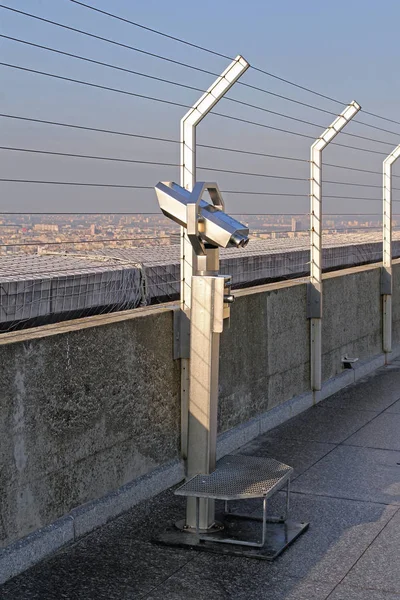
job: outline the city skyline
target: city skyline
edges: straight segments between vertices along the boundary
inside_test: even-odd
[[[0,215],[0,255],[24,253],[29,254],[39,254],[48,251],[54,252],[91,251],[104,248],[125,248],[166,246],[179,243],[180,232],[178,227],[160,213],[136,215],[122,214],[37,214]],[[251,237],[258,239],[270,239],[276,236],[283,237],[292,237],[298,235],[309,235],[309,215],[292,215],[288,214],[264,215],[242,215],[242,219],[249,226]],[[323,216],[323,227],[326,234],[338,232],[347,233],[352,231],[361,232],[369,229],[378,230],[381,225],[381,217],[377,215],[361,216],[345,214],[336,214]],[[397,220],[393,219],[393,227],[397,227]]]

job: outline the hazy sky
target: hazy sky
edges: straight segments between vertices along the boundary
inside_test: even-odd
[[[204,0],[200,3],[177,0],[113,0],[85,0],[89,4],[234,57],[240,52],[251,64],[345,102],[356,99],[364,109],[400,121],[397,41],[400,4],[392,0],[383,5],[377,1],[316,1]],[[18,115],[175,139],[179,139],[179,121],[185,109],[2,67],[1,112]],[[213,76],[165,62],[1,9],[1,33],[204,89],[212,83]],[[69,129],[1,118],[1,145],[174,163],[179,161],[179,145]],[[227,66],[228,61],[96,13],[66,0],[3,0],[6,5],[218,73]],[[1,151],[1,178],[94,182],[113,184],[154,185],[160,180],[180,180],[178,167],[146,166]],[[2,210],[29,211],[157,211],[154,191],[2,183]],[[190,105],[201,95],[196,92],[1,39],[2,61]],[[298,194],[302,197],[224,195],[231,212],[308,212],[308,183],[219,173],[198,169],[197,179],[217,180],[222,189]],[[308,159],[311,140],[209,115],[198,128],[198,142]],[[223,100],[215,110],[237,117],[317,137],[334,117],[236,84],[228,96],[317,124],[307,125]],[[388,142],[384,145],[342,135],[339,143],[381,151],[380,155],[332,146],[325,151],[324,162],[381,171],[382,159],[400,142],[400,126],[361,114],[356,118],[395,133],[384,133],[353,122],[346,131]],[[325,180],[360,183],[377,188],[325,184],[324,195],[340,195],[344,200],[324,199],[325,212],[381,212],[381,202],[349,200],[349,196],[380,199],[381,176],[325,167]],[[308,179],[308,164],[199,149],[197,165]],[[342,107],[250,69],[241,81],[338,113]]]

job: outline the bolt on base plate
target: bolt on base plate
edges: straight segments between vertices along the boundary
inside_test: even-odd
[[[199,529],[199,533],[207,535],[208,534],[212,534],[223,531],[224,527],[223,522],[215,521],[211,528],[205,529]],[[185,519],[181,519],[175,523],[175,528],[187,534],[196,534],[196,528],[193,528],[186,525]]]

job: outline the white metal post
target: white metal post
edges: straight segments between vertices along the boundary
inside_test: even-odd
[[[311,155],[310,192],[311,204],[310,208],[311,218],[310,226],[311,264],[308,305],[308,315],[310,319],[311,381],[311,389],[318,392],[321,388],[322,328],[322,151],[359,111],[361,107],[357,102],[353,101],[346,108],[311,146]]]
[[[196,127],[226,93],[251,65],[239,54],[225,70],[186,114],[181,121],[181,186],[191,192],[196,181]],[[182,227],[182,243],[181,266],[183,270],[181,274],[181,305],[183,310],[190,309],[191,297],[191,277],[196,270],[193,257],[192,247],[186,234],[186,230]]]
[[[186,114],[182,119],[180,129],[181,151],[181,186],[191,192],[196,182],[196,127],[224,95],[250,66],[244,58],[239,55],[216,80]],[[181,318],[181,325],[180,338],[181,348],[187,349],[181,356],[181,450],[183,457],[187,457],[189,387],[189,371],[190,367],[188,354],[189,344],[189,322],[191,302],[191,278],[197,271],[195,262],[196,258],[185,228],[181,228],[181,257],[180,264],[181,272],[180,276],[181,284],[180,292]]]
[[[383,315],[383,326],[382,330],[383,336],[383,351],[389,354],[392,350],[392,166],[400,155],[400,144],[392,152],[383,162],[383,260],[381,280],[382,309]]]
[[[192,359],[190,370],[189,435],[188,460],[188,477],[200,473],[208,474],[214,471],[216,466],[217,419],[218,405],[219,343],[220,334],[223,328],[224,296],[225,279],[221,276],[192,276],[192,291],[190,352]],[[203,499],[199,499],[199,529],[206,531],[214,525],[214,501]],[[194,498],[188,498],[185,525],[193,531],[196,526],[196,507]]]

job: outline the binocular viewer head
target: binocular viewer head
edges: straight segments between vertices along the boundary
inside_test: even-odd
[[[249,228],[224,212],[224,203],[218,187],[216,183],[197,182],[192,193],[173,182],[160,182],[155,187],[160,208],[164,215],[188,230],[188,235],[196,235],[203,243],[222,248],[235,247],[245,247],[249,241]],[[206,190],[209,194],[211,203],[205,201],[201,198]]]

